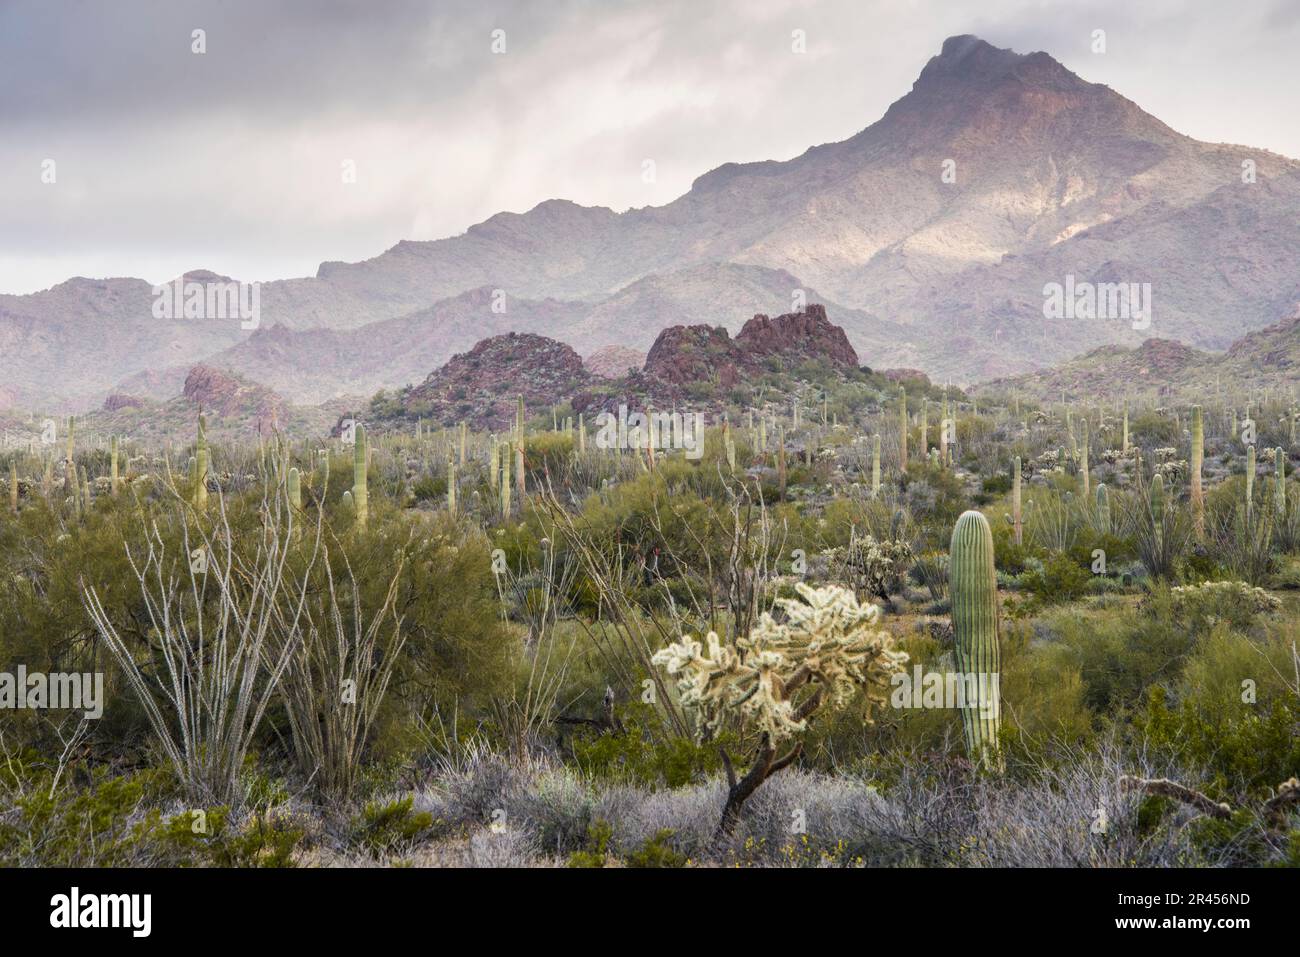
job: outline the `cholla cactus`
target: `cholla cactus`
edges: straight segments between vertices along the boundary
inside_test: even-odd
[[[873,536],[858,537],[854,531],[847,546],[827,549],[825,554],[833,568],[838,567],[839,573],[852,584],[856,592],[869,594],[885,599],[898,590],[913,558],[913,552],[909,543],[901,539],[877,541]]]
[[[696,714],[698,733],[703,737],[719,732],[727,718],[735,716],[777,745],[805,731],[811,714],[825,705],[837,711],[847,705],[859,688],[865,691],[869,711],[886,703],[890,677],[906,665],[908,654],[893,649],[891,633],[875,627],[881,614],[878,605],[860,604],[850,590],[832,585],[816,589],[800,581],[795,587],[802,600],[777,599],[787,621],[778,622],[768,613],[763,614],[749,635],[730,645],[710,631],[704,644],[689,635],[654,654],[652,661],[676,677],[682,705]],[[796,705],[797,693],[806,688],[817,706],[811,709]]]
[[[776,748],[806,731],[810,720],[823,710],[842,710],[860,689],[865,692],[865,719],[871,722],[873,710],[886,704],[891,678],[904,669],[909,656],[894,649],[891,633],[877,626],[881,610],[872,604],[861,605],[850,591],[834,585],[815,589],[801,582],[795,586],[801,600],[777,599],[786,621],[779,622],[765,612],[748,635],[732,645],[710,632],[703,643],[688,635],[656,653],[651,660],[676,678],[682,705],[693,713],[700,738],[714,735],[731,719],[760,734],[752,768],[739,780],[724,750],[729,787],[727,801],[715,836],[719,841],[729,835],[739,819],[743,803],[763,781],[796,759],[803,748],[800,742],[779,759]]]

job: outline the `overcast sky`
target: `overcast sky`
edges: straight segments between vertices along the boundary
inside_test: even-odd
[[[524,211],[550,197],[620,209],[670,202],[701,174],[727,161],[789,159],[814,144],[844,139],[878,119],[951,34],[972,33],[1021,53],[1044,49],[1086,79],[1108,84],[1178,130],[1201,139],[1246,144],[1300,158],[1300,0],[1074,0],[626,0],[421,0],[0,0],[0,292],[32,292],[76,276],[137,276],[158,283],[191,268],[207,268],[248,281],[314,274],[320,261],[368,259],[401,240],[451,236],[501,210]],[[1106,30],[1106,53],[1091,52],[1092,31]],[[806,54],[791,52],[794,30],[805,31]],[[492,53],[493,30],[504,30],[505,53]],[[206,53],[192,53],[196,29],[205,30]],[[355,162],[356,183],[343,183],[346,160]],[[656,182],[642,180],[647,158],[655,161]],[[51,159],[55,182],[41,181]]]

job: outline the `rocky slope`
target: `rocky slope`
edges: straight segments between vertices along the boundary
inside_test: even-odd
[[[474,428],[500,431],[513,427],[519,396],[523,396],[527,416],[545,413],[585,391],[593,379],[572,347],[552,339],[532,334],[511,333],[482,340],[467,353],[458,354],[401,398],[405,418],[427,418],[444,425],[467,420]]]

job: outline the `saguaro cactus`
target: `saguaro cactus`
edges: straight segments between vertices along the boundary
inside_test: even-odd
[[[295,467],[289,469],[287,477],[287,489],[290,505],[295,509],[301,510],[302,506],[301,493],[301,479],[299,470]]]
[[[909,424],[907,410],[907,400],[905,388],[900,388],[900,464],[901,470],[906,471],[908,463],[908,430]]]
[[[784,430],[782,426],[777,425],[777,466],[779,493],[783,499],[785,495],[787,478],[787,469]]]
[[[1190,501],[1196,533],[1198,539],[1204,536],[1204,496],[1202,482],[1204,439],[1203,414],[1200,405],[1195,405],[1191,411],[1191,445],[1189,461],[1190,481]]]
[[[448,468],[447,501],[447,505],[449,513],[454,516],[457,511],[457,473],[455,461],[449,457],[447,462]]]
[[[207,478],[209,469],[209,452],[206,428],[206,418],[201,412],[198,418],[198,433],[194,471],[193,503],[195,508],[200,509],[206,508],[208,500]]]
[[[521,509],[523,506],[526,492],[525,479],[525,464],[524,445],[521,438],[515,449],[515,457],[516,489]]]
[[[1255,477],[1257,468],[1256,459],[1256,450],[1254,445],[1247,446],[1245,483],[1246,515],[1248,525],[1253,519],[1253,493]]]
[[[76,470],[74,462],[75,430],[75,417],[69,416],[67,420],[67,428],[65,462],[65,491],[71,495],[75,501],[78,492]]]
[[[503,444],[497,449],[500,460],[500,475],[499,479],[501,511],[504,518],[510,514],[511,504],[511,459],[509,442]]]
[[[111,494],[115,496],[118,494],[120,486],[119,467],[119,439],[115,434],[111,439],[110,466],[110,488]]]
[[[1111,514],[1107,488],[1104,483],[1099,483],[1096,490],[1096,510],[1098,530],[1105,536],[1111,533]]]
[[[13,514],[18,514],[19,506],[19,491],[17,465],[16,457],[11,458],[9,466],[9,489],[10,507]]]
[[[999,751],[1000,711],[999,693],[1000,675],[1000,628],[993,541],[990,527],[982,514],[972,510],[961,515],[953,531],[950,548],[950,588],[956,664],[966,689],[962,718],[967,751],[972,762],[989,770],[1001,770],[1002,762]]]
[[[1125,405],[1123,411],[1122,440],[1122,454],[1127,455],[1129,448],[1129,419],[1127,405]]]
[[[1012,512],[1010,518],[1013,530],[1015,544],[1019,546],[1023,544],[1022,488],[1022,462],[1020,457],[1016,456],[1013,463]]]
[[[1275,494],[1274,498],[1277,517],[1280,521],[1285,520],[1287,512],[1285,471],[1286,455],[1283,448],[1279,447],[1275,449]]]
[[[881,437],[877,433],[873,438],[872,477],[872,496],[878,498],[880,494],[881,482]]]
[[[1085,417],[1081,423],[1081,437],[1079,467],[1082,479],[1082,493],[1085,497],[1090,494],[1089,455],[1089,447],[1090,441],[1088,421]]]
[[[928,398],[923,397],[920,418],[920,442],[919,449],[922,456],[928,455]]]
[[[354,458],[354,483],[351,491],[356,513],[356,522],[359,528],[366,527],[368,520],[368,449],[365,426],[358,423],[355,427]]]

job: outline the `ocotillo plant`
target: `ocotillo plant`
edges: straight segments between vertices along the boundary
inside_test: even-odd
[[[355,427],[354,456],[354,481],[352,489],[352,496],[356,514],[356,523],[358,527],[365,528],[368,521],[368,451],[365,426],[358,423]]]
[[[1190,476],[1190,500],[1197,539],[1204,537],[1204,498],[1202,482],[1204,440],[1203,416],[1201,406],[1195,405],[1191,411],[1191,446],[1189,462]]]
[[[1109,535],[1111,531],[1111,515],[1107,489],[1105,483],[1099,483],[1096,490],[1096,510],[1098,531],[1105,535]]]
[[[902,471],[906,471],[908,462],[908,429],[907,400],[905,388],[900,388],[900,466]]]
[[[201,510],[206,508],[208,500],[207,478],[209,467],[209,452],[206,427],[206,418],[201,412],[198,419],[198,434],[193,479],[193,504],[195,508]]]
[[[1023,545],[1022,487],[1022,462],[1020,456],[1016,456],[1013,461],[1012,514],[1009,518],[1013,529],[1014,541],[1017,546]]]
[[[878,498],[880,494],[881,482],[881,436],[877,433],[873,438],[872,473],[872,493],[873,497]]]
[[[990,527],[982,514],[972,510],[960,515],[953,532],[950,548],[950,589],[956,665],[966,690],[965,706],[961,711],[968,756],[972,762],[989,770],[1001,770],[1002,762],[999,750],[1000,706],[998,690],[1000,682],[1000,629],[993,541]]]

